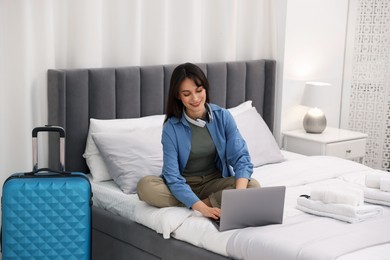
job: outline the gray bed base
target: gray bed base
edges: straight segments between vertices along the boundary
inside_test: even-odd
[[[65,158],[67,171],[90,172],[83,157],[89,125],[89,118],[107,119],[124,118],[133,118],[158,114],[163,114],[167,97],[170,77],[176,65],[159,65],[151,66],[108,68],[53,70],[48,70],[48,123],[52,125],[60,125],[66,129],[66,147]],[[93,206],[92,213],[92,259],[228,259],[223,256],[172,238],[167,240],[153,230],[97,207]],[[273,130],[275,86],[275,73],[276,65],[274,60],[254,60],[250,61],[205,63],[198,64],[204,71],[210,82],[210,89],[209,93],[211,102],[227,108],[235,106],[247,100],[251,100],[271,130]],[[49,167],[57,167],[58,155],[58,144],[52,135],[49,139]]]

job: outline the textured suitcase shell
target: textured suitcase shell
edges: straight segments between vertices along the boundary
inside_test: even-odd
[[[2,255],[4,260],[13,259],[90,259],[91,237],[91,187],[88,179],[81,173],[74,173],[67,175],[47,172],[29,176],[24,174],[15,174],[8,178],[3,186],[2,207]]]
[[[92,195],[89,179],[82,173],[65,173],[65,163],[64,159],[65,149],[65,132],[62,127],[46,125],[42,127],[37,127],[32,130],[33,172],[12,174],[3,184],[2,205],[2,256],[4,260],[15,259],[90,259],[91,251],[91,217]],[[39,132],[55,132],[59,133],[60,155],[60,171],[53,171],[49,169],[38,169],[38,150],[37,141]]]

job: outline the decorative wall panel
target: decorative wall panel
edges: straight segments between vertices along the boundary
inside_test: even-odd
[[[357,11],[354,43],[352,76],[350,88],[350,101],[348,127],[353,130],[367,133],[369,135],[366,148],[365,164],[374,168],[390,171],[390,0],[359,0],[359,6]]]

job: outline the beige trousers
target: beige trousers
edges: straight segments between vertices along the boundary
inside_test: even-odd
[[[231,177],[223,178],[219,172],[204,176],[195,176],[185,177],[187,183],[195,194],[202,200],[208,197],[213,207],[220,207],[221,201],[222,190],[229,189],[234,189],[236,180],[235,177]],[[162,178],[157,176],[145,176],[138,182],[137,191],[139,198],[149,204],[161,208],[161,207],[178,206],[185,206],[175,198],[172,194]],[[260,187],[260,184],[254,179],[249,179],[248,188],[253,188]]]

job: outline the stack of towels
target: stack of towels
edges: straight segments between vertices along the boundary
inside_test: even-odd
[[[372,217],[380,215],[383,213],[382,207],[373,205],[364,205],[364,195],[363,190],[355,188],[340,186],[323,186],[321,187],[317,187],[312,189],[310,196],[300,196],[297,200],[297,208],[308,213],[320,216],[328,217],[347,222],[352,223],[360,222]]]
[[[364,195],[364,199],[366,202],[388,206],[390,206],[390,174],[379,171],[366,175],[365,182]]]

